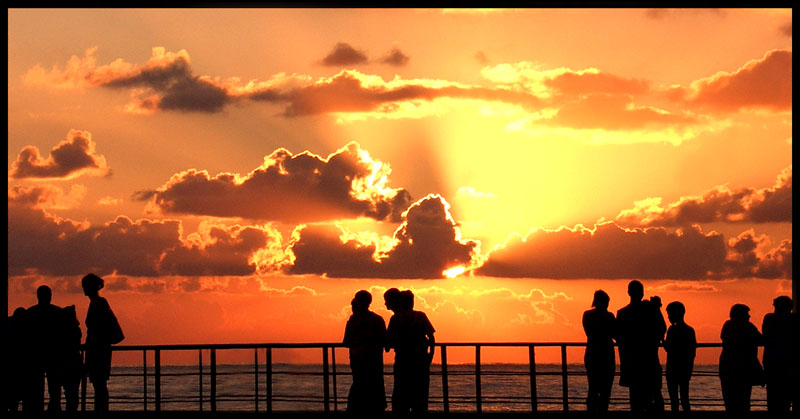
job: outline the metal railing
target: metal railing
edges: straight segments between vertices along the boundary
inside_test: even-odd
[[[208,410],[216,412],[220,401],[244,403],[252,403],[253,411],[273,412],[275,401],[289,401],[286,395],[274,394],[276,378],[281,375],[319,375],[322,386],[322,396],[311,396],[293,400],[308,403],[320,403],[324,412],[337,411],[346,404],[346,394],[340,395],[338,376],[350,375],[349,371],[336,371],[336,349],[346,348],[341,343],[269,343],[265,344],[189,344],[167,345],[124,345],[111,347],[114,352],[142,352],[141,370],[137,372],[135,367],[128,368],[126,373],[112,372],[112,382],[118,376],[141,377],[141,393],[137,395],[111,393],[111,405],[140,405],[143,411],[161,412],[164,404],[162,396],[162,380],[171,377],[193,375],[197,376],[197,391],[195,395],[185,394],[169,402],[196,403],[196,411]],[[451,403],[472,404],[477,413],[484,412],[484,404],[494,403],[521,404],[529,405],[529,411],[538,412],[542,404],[561,404],[561,411],[570,411],[570,406],[585,401],[579,396],[570,396],[569,377],[574,376],[586,376],[585,370],[568,370],[567,348],[581,348],[586,346],[585,342],[468,342],[464,343],[436,343],[440,363],[430,374],[441,378],[441,398],[432,398],[430,403],[441,404],[443,412],[451,412]],[[528,367],[526,372],[492,372],[482,370],[481,348],[519,348],[528,352]],[[321,371],[292,372],[274,370],[273,351],[286,349],[320,350]],[[488,375],[529,375],[530,391],[526,397],[493,397],[482,394],[482,385]],[[217,351],[224,350],[253,350],[252,370],[233,373],[217,371]],[[177,373],[162,372],[162,352],[197,351],[197,370]],[[253,374],[252,388],[249,393],[218,395],[218,382],[227,374]],[[536,348],[560,348],[560,370],[537,370]],[[561,397],[543,397],[538,394],[537,385],[542,376],[561,376]],[[451,396],[451,378],[473,374],[474,396]],[[474,348],[474,371],[467,370],[472,364],[448,364],[448,348]],[[80,404],[82,410],[87,410],[87,380],[83,377]],[[697,348],[721,348],[721,343],[699,343]],[[706,406],[722,406],[721,400],[714,400]],[[627,404],[627,399],[612,400],[612,404]],[[765,400],[755,399],[755,406]],[[205,350],[209,354],[206,361],[203,356]],[[581,359],[573,364],[583,364]],[[203,367],[207,361],[208,371]]]

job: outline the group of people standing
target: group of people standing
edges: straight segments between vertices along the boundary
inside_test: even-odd
[[[419,415],[427,412],[429,387],[430,368],[435,349],[434,328],[424,312],[414,310],[414,296],[412,291],[392,288],[384,293],[385,306],[393,312],[387,328],[381,316],[368,309],[373,297],[367,290],[358,291],[351,302],[353,312],[346,325],[343,344],[348,347],[353,381],[348,396],[347,411],[354,414],[373,414],[383,412],[387,407],[383,377],[383,352],[395,351],[393,370],[392,412],[403,415],[412,414]]]
[[[103,279],[93,274],[87,274],[81,281],[84,293],[90,301],[85,322],[87,330],[84,357],[81,353],[82,333],[74,305],[62,307],[52,304],[52,290],[47,286],[40,286],[36,291],[38,303],[28,308],[18,307],[8,319],[8,337],[12,344],[7,346],[13,353],[6,355],[11,359],[9,371],[7,411],[18,411],[21,402],[23,413],[35,414],[44,411],[44,401],[45,381],[49,398],[46,411],[53,414],[62,411],[62,388],[65,401],[65,411],[71,414],[78,409],[78,390],[83,377],[87,375],[94,387],[94,411],[107,412],[109,398],[107,384],[110,375],[111,357],[111,345],[120,342],[124,337],[118,322],[106,299],[98,295],[104,284]]]
[[[655,413],[664,411],[664,400],[662,394],[662,368],[659,357],[659,347],[663,345],[666,352],[666,381],[672,411],[690,411],[689,384],[693,372],[697,343],[694,329],[684,321],[686,307],[679,301],[670,302],[666,307],[669,323],[669,329],[661,311],[662,301],[656,296],[644,300],[644,288],[641,282],[634,280],[628,284],[629,304],[618,310],[616,317],[608,309],[610,298],[602,289],[595,292],[591,309],[584,312],[582,322],[587,338],[587,344],[584,360],[588,378],[587,410],[591,412],[604,412],[608,410],[616,366],[614,342],[618,345],[620,368],[619,385],[629,388],[630,411]],[[788,414],[797,392],[792,379],[793,363],[791,345],[794,318],[792,298],[781,296],[772,301],[776,311],[765,315],[761,333],[749,320],[749,307],[743,304],[736,304],[731,308],[729,320],[723,325],[721,333],[722,347],[719,364],[719,374],[725,410],[732,413],[749,411],[752,386],[766,384],[768,409],[771,413]],[[758,359],[758,347],[764,344],[763,368]]]

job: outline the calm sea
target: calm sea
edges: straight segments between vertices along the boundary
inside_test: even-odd
[[[322,364],[274,364],[272,381],[273,411],[323,411],[323,387]],[[481,368],[482,411],[531,411],[531,388],[527,364],[483,364]],[[266,377],[264,365],[260,365],[257,379],[253,364],[222,364],[217,366],[216,393],[216,410],[221,411],[266,411]],[[200,394],[202,393],[202,410],[210,410],[211,385],[208,366],[204,367],[201,383],[198,366],[161,366],[161,410],[197,411],[201,409]],[[142,367],[114,366],[109,384],[112,401],[111,410],[143,410],[146,402],[147,410],[155,410],[155,383],[152,366],[147,367],[149,375],[145,381],[142,375]],[[449,407],[451,411],[476,411],[475,365],[459,364],[448,366]],[[697,365],[690,386],[690,396],[694,410],[723,410],[716,365]],[[560,364],[537,364],[537,393],[539,410],[562,410],[562,381]],[[585,410],[584,398],[587,386],[584,365],[571,363],[568,367],[568,397],[570,410]],[[331,410],[344,410],[351,381],[349,364],[336,364],[336,380],[331,377],[329,384]],[[443,411],[441,368],[438,364],[433,364],[430,391],[430,410]],[[627,388],[619,387],[615,378],[611,410],[627,410]],[[766,410],[765,389],[754,386],[752,398],[753,410]],[[385,377],[386,395],[390,397],[393,383],[391,365],[387,365]],[[91,409],[92,390],[89,384],[87,395],[87,409]],[[664,380],[662,392],[668,406],[668,396]]]

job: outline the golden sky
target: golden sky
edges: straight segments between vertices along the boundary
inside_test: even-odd
[[[648,295],[683,301],[700,340],[715,342],[732,303],[747,303],[757,326],[776,295],[792,294],[792,14],[790,9],[501,9],[497,10],[377,9],[8,9],[8,310],[34,304],[37,285],[52,286],[56,305],[76,304],[81,319],[88,303],[79,288],[80,277],[92,271],[106,278],[104,293],[122,321],[129,344],[340,341],[352,295],[361,288],[373,291],[373,310],[389,319],[380,295],[389,287],[410,288],[436,328],[438,341],[584,341],[580,320],[597,288],[609,292],[612,312],[627,304],[627,280],[642,279]]]

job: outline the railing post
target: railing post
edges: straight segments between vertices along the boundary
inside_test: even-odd
[[[161,380],[160,349],[154,349],[154,357],[155,391],[155,411],[160,413],[161,407]]]
[[[328,354],[328,350],[327,346],[322,346],[323,354],[323,398],[324,410],[326,413],[330,411],[329,400],[330,396],[329,385],[329,375]]]
[[[255,372],[254,370],[255,380],[254,386],[255,398],[255,412],[258,413],[259,406],[258,392],[259,388],[258,383],[259,374],[258,367],[258,349],[257,346],[254,350],[254,364]]]
[[[82,373],[81,384],[81,411],[86,412],[86,404],[87,382],[87,375]],[[85,349],[81,352],[82,362],[85,366]]]
[[[562,377],[562,399],[564,413],[569,411],[568,394],[568,379],[567,362],[567,358],[566,345],[562,343],[561,348]]]
[[[531,403],[532,413],[538,413],[538,405],[537,384],[535,356],[535,345],[529,345],[529,364],[530,374],[531,396]]]
[[[199,411],[203,412],[203,366],[202,349],[198,349],[198,363],[199,369],[198,367],[199,375]]]
[[[210,409],[212,412],[216,412],[216,350],[212,348],[210,351]]]
[[[480,345],[475,345],[475,376],[476,398],[476,407],[477,413],[482,413],[482,405],[481,382],[481,374],[480,351]]]
[[[266,405],[267,413],[272,413],[272,358],[271,347],[267,347],[266,350]]]
[[[336,364],[335,347],[331,347],[331,357],[332,373],[333,389],[333,393],[334,411],[338,411],[338,400],[337,383]]]
[[[441,345],[440,353],[441,359],[442,386],[443,400],[443,407],[444,413],[449,413],[449,392],[448,379],[447,356],[446,345]]]
[[[145,348],[142,352],[142,358],[143,388],[143,410],[146,412],[148,408],[147,397],[147,351]]]

